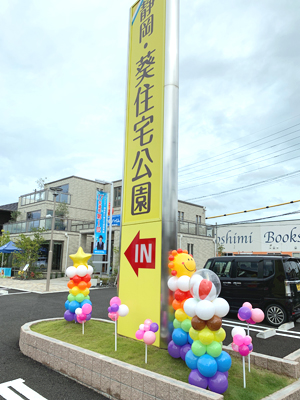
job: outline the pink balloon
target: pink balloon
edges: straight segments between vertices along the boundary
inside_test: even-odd
[[[242,319],[238,313],[237,315],[239,320],[244,321],[246,320],[244,319]]]
[[[144,335],[143,339],[145,343],[145,344],[150,345],[151,345],[155,342],[156,338],[156,337],[155,333],[151,331],[148,331],[144,333]]]
[[[110,300],[110,306],[114,304],[121,305],[121,301],[119,297],[116,296],[114,297]]]
[[[80,313],[82,314],[79,314],[77,318],[81,320],[81,321],[85,321],[86,319],[86,315],[84,313]]]
[[[83,305],[82,308],[82,312],[87,315],[88,314],[92,312],[92,306],[89,304],[87,303]]]
[[[239,346],[239,353],[243,356],[247,356],[249,354],[249,350],[248,346],[244,345],[240,345],[242,346]]]
[[[148,324],[144,324],[144,331],[149,331],[150,329],[150,325]]]
[[[238,346],[244,345],[243,344],[244,338],[242,338],[244,337],[238,334],[236,334],[233,338],[233,342]]]
[[[248,309],[252,310],[252,304],[248,302],[245,302],[245,304],[244,302],[242,306],[245,307],[250,308]]]
[[[253,324],[253,326],[256,322],[252,320],[252,318],[249,319],[245,321],[249,324]]]
[[[252,338],[249,336],[245,336],[243,342],[243,344],[248,346],[252,341]]]
[[[83,323],[87,320],[85,319],[83,320],[79,318],[81,315],[84,315],[82,314],[81,314],[77,316],[77,322],[82,324]]]
[[[144,331],[139,329],[136,333],[135,336],[138,340],[139,340],[143,339],[145,331],[144,333]]]
[[[117,321],[119,317],[119,315],[116,311],[115,313],[109,313],[108,316],[112,321]]]
[[[262,310],[258,308],[254,308],[256,309],[252,309],[252,313],[251,318],[252,320],[258,323],[263,321],[264,319],[264,314]]]
[[[144,322],[144,324],[151,325],[152,321],[151,319],[146,319]]]
[[[236,352],[239,352],[239,347],[234,343],[231,344],[233,350]]]

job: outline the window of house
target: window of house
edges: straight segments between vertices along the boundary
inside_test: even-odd
[[[184,212],[178,211],[178,220],[184,220]]]
[[[196,222],[197,224],[201,224],[201,216],[200,215],[196,215]]]
[[[187,250],[190,255],[193,255],[194,244],[190,243],[188,243],[187,246]]]
[[[113,202],[114,207],[121,207],[121,187],[115,187],[114,190],[114,204]]]
[[[27,220],[33,220],[40,219],[41,215],[41,211],[40,210],[38,211],[27,212]]]

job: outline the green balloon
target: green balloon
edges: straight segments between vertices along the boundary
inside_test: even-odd
[[[85,296],[81,293],[79,293],[79,294],[75,296],[75,300],[80,303],[85,299]]]
[[[173,322],[173,325],[175,329],[182,327],[181,326],[181,322],[179,321],[175,318]]]
[[[181,323],[181,327],[185,332],[189,332],[189,331],[191,327],[191,320],[187,319],[182,322]]]
[[[213,341],[211,344],[207,345],[207,353],[211,356],[215,358],[220,356],[222,351],[222,347],[220,343],[216,341]]]
[[[69,294],[68,297],[68,299],[70,302],[75,300],[75,296],[71,294]]]
[[[197,340],[195,341],[194,341],[191,347],[191,349],[194,355],[198,356],[198,357],[202,356],[206,353],[207,347],[207,346],[203,344],[198,340]]]

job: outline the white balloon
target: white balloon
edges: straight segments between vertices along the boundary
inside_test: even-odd
[[[225,317],[228,313],[230,309],[229,303],[224,299],[220,297],[217,297],[213,302],[216,311],[215,314],[216,315],[221,318]]]
[[[213,303],[207,300],[202,300],[198,302],[198,303],[195,310],[197,316],[201,319],[206,321],[212,318],[215,314],[215,307]]]
[[[183,305],[184,311],[189,317],[194,317],[196,314],[195,310],[198,303],[198,301],[197,300],[193,298],[188,298],[184,303],[184,307]]]
[[[82,277],[86,275],[88,270],[86,266],[84,265],[79,265],[76,269],[77,275],[81,277]]]
[[[69,278],[73,278],[77,273],[77,269],[73,266],[71,266],[66,269],[66,274]]]
[[[200,275],[196,274],[193,274],[190,280],[190,291],[191,295],[195,298],[198,298],[198,288],[202,279],[203,279]]]
[[[78,315],[82,314],[82,308],[78,308],[75,310],[75,314]]]
[[[245,330],[241,327],[234,327],[231,332],[232,337],[233,337],[238,334],[242,336],[243,337],[247,336],[246,335],[246,334]]]
[[[127,305],[123,304],[122,303],[119,307],[119,308],[118,312],[121,317],[125,317],[129,312],[129,309]]]
[[[168,288],[172,291],[175,292],[178,288],[178,278],[174,276],[172,277],[170,277],[167,284],[168,284]]]
[[[88,265],[87,274],[89,274],[91,276],[93,274],[94,270],[92,266]]]
[[[144,324],[141,324],[139,327],[140,330],[144,330]]]
[[[184,292],[188,292],[189,290],[190,277],[186,275],[182,275],[184,276],[179,277],[177,282],[178,286],[179,289]]]

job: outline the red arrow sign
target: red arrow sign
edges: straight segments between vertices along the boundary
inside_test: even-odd
[[[140,231],[139,231],[127,249],[124,253],[135,273],[138,277],[138,270],[142,268],[145,269],[155,269],[155,249],[156,239],[154,238],[144,239],[140,239]]]

